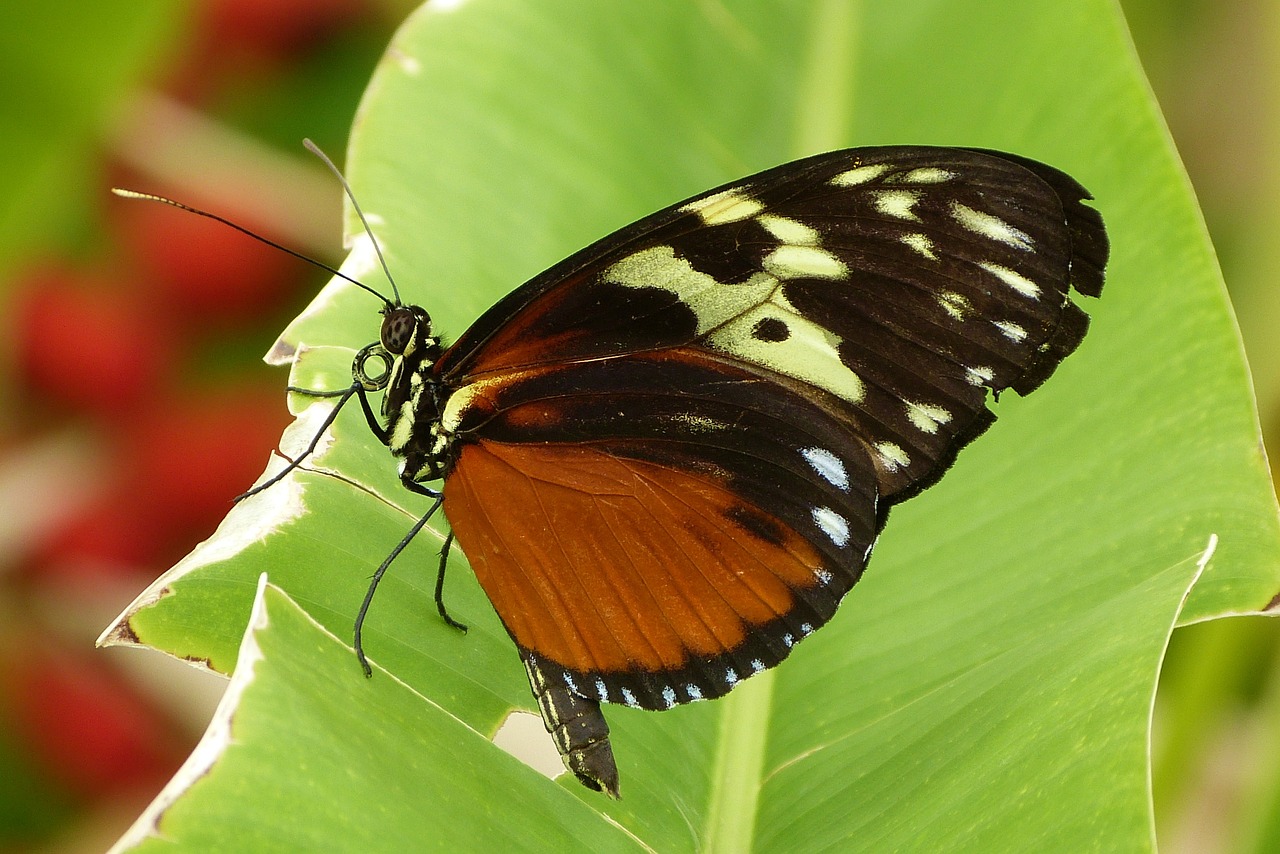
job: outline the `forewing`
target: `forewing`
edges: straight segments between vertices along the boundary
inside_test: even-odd
[[[1090,195],[1071,178],[1041,163],[992,152],[932,147],[882,147],[832,152],[779,167],[665,209],[599,241],[526,284],[490,309],[438,362],[437,374],[451,389],[505,379],[559,364],[673,350],[700,350],[817,401],[848,426],[871,452],[882,497],[891,502],[908,497],[936,480],[961,447],[992,422],[986,390],[1027,392],[1038,386],[1079,343],[1087,328],[1087,317],[1070,299],[1071,288],[1094,297],[1100,292],[1108,247],[1099,214],[1082,202]]]

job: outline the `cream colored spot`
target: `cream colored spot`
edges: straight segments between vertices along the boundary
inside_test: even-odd
[[[472,405],[476,398],[486,395],[490,390],[494,390],[511,381],[518,381],[521,374],[506,374],[502,379],[490,379],[482,380],[462,386],[447,397],[439,422],[444,432],[450,435],[456,431],[467,409]]]
[[[920,192],[909,190],[887,190],[874,194],[874,207],[879,213],[899,219],[910,221],[919,221],[919,218],[912,209],[920,198]]]
[[[993,321],[993,325],[1000,330],[1003,335],[1013,341],[1019,343],[1023,341],[1027,336],[1026,330],[1019,325],[1008,321]]]
[[[1030,236],[993,215],[970,208],[958,202],[952,202],[951,207],[952,217],[969,231],[1022,250],[1030,250],[1034,248],[1034,244]]]
[[[848,278],[848,269],[842,261],[831,253],[816,247],[810,246],[782,245],[763,259],[763,266],[766,271],[779,279],[816,278],[842,280]]]
[[[939,406],[931,404],[922,404],[904,400],[907,415],[913,425],[923,432],[931,435],[936,433],[939,426],[949,423],[953,415],[947,410]]]
[[[696,314],[698,335],[706,337],[707,345],[765,369],[807,382],[853,403],[861,400],[865,392],[862,380],[840,360],[838,349],[841,339],[825,327],[807,319],[788,302],[781,288],[781,277],[811,276],[821,278],[841,278],[848,272],[839,260],[823,250],[806,246],[782,246],[765,259],[766,272],[757,273],[742,284],[722,285],[710,276],[695,270],[686,259],[677,258],[671,246],[657,246],[636,252],[609,267],[602,276],[605,280],[625,287],[660,288],[672,293]],[[783,341],[762,341],[751,334],[757,323],[770,317],[787,325],[790,335]],[[442,417],[446,427],[457,424],[466,401],[460,397],[471,387],[465,387],[451,396]],[[452,414],[457,400],[458,415]]]
[[[971,309],[971,304],[963,295],[949,291],[945,291],[937,295],[937,300],[945,311],[957,320],[964,320]]]
[[[936,261],[937,257],[933,250],[933,244],[931,240],[927,235],[920,233],[910,233],[904,235],[900,238],[901,242],[921,255],[930,260]]]
[[[815,229],[795,220],[771,214],[763,214],[757,217],[757,221],[771,234],[786,244],[795,245],[816,246],[819,242],[819,234]]]
[[[978,367],[966,367],[966,379],[972,385],[976,386],[989,385],[992,381],[994,376],[994,372],[992,368],[988,366],[980,366]]]
[[[686,259],[678,258],[670,246],[658,246],[639,251],[617,262],[605,271],[604,280],[617,284],[637,288],[659,288],[669,291],[693,311],[697,319],[697,333],[701,334],[724,323],[766,300],[778,284],[777,278],[759,272],[744,283],[728,286],[722,285],[710,275],[695,270]]]
[[[826,390],[851,403],[861,402],[866,392],[862,379],[841,361],[838,348],[843,341],[828,329],[795,312],[779,293],[708,335],[708,344],[714,348],[777,373],[790,376]],[[772,318],[787,324],[790,334],[784,341],[761,341],[750,334],[755,325],[766,318]]]
[[[890,471],[896,471],[910,465],[910,459],[906,452],[899,446],[890,442],[877,442],[873,446],[885,468]]]
[[[1037,299],[1041,292],[1039,286],[1019,273],[1004,266],[988,262],[978,262],[978,266],[994,275],[1010,287],[1022,294],[1033,299]]]
[[[957,175],[947,170],[935,167],[922,167],[909,171],[894,179],[900,183],[923,184],[935,184],[954,179]]]
[[[854,168],[838,174],[831,179],[828,183],[838,186],[855,186],[867,183],[874,180],[884,174],[890,167],[886,164],[874,164]]]
[[[747,219],[759,213],[765,207],[760,202],[739,191],[733,190],[726,190],[686,204],[682,209],[698,214],[707,225],[721,225]]]

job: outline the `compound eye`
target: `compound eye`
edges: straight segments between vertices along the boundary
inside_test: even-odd
[[[380,338],[383,347],[388,351],[397,355],[403,354],[412,340],[418,326],[425,318],[420,316],[410,307],[397,307],[386,313],[382,322]]]

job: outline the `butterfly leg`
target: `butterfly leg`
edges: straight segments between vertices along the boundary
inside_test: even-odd
[[[452,618],[449,614],[443,600],[443,589],[449,551],[454,540],[452,529],[446,537],[441,549],[435,591],[435,604],[440,615],[446,624],[465,633],[468,631],[468,626]]]
[[[369,586],[356,618],[354,626],[354,649],[366,677],[372,676],[372,671],[364,652],[362,642],[362,630],[365,619],[378,585],[392,562],[409,544],[441,506],[444,497],[432,491],[436,499],[428,510],[415,524],[385,559],[371,577]]]
[[[582,784],[595,791],[601,791],[615,799],[619,798],[618,774],[609,736],[609,729],[598,701],[575,694],[559,681],[548,682],[534,656],[522,650],[522,659],[546,729],[550,733],[566,767]]]
[[[285,468],[267,480],[255,486],[233,499],[236,503],[264,491],[282,480],[290,473],[299,467],[302,463],[316,448],[321,438],[333,423],[341,410],[354,394],[359,393],[363,402],[364,392],[358,385],[354,385],[342,391],[325,392],[289,387],[289,391],[306,394],[317,397],[336,397],[340,398],[313,437],[306,449],[289,463]]]

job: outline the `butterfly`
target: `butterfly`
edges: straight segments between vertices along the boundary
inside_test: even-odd
[[[919,146],[844,149],[801,159],[701,193],[630,224],[567,258],[503,297],[447,348],[422,307],[384,298],[379,340],[356,353],[353,379],[321,432],[354,395],[375,435],[397,459],[403,485],[433,500],[429,509],[375,574],[356,622],[356,651],[369,674],[359,633],[376,585],[399,550],[440,510],[449,522],[435,595],[442,618],[457,627],[440,597],[450,545],[459,545],[518,650],[546,727],[569,770],[587,787],[618,797],[618,774],[602,702],[656,710],[723,695],[744,680],[783,661],[800,642],[830,620],[863,571],[891,508],[937,482],[962,448],[995,422],[986,402],[1008,388],[1024,395],[1037,388],[1082,341],[1090,322],[1071,294],[1099,297],[1110,248],[1103,223],[1086,190],[1068,175],[1034,160],[989,150]],[[302,461],[315,444],[259,488],[266,488]],[[379,413],[368,396],[383,393]]]

